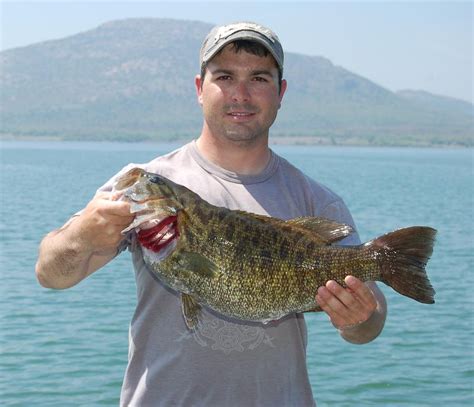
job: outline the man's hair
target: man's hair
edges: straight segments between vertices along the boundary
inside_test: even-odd
[[[250,40],[237,40],[230,43],[232,51],[236,53],[243,51],[261,57],[265,57],[269,55],[273,57],[266,47],[257,42]],[[205,76],[207,64],[203,64],[201,68],[201,89],[203,84]],[[282,72],[278,66],[278,64],[274,61],[276,66],[278,70],[278,76],[279,92],[281,88],[282,78]],[[215,56],[219,55],[222,51],[221,49]]]

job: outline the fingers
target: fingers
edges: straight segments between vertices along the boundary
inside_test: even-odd
[[[123,194],[119,192],[98,192],[94,197],[91,202],[96,204],[100,206],[103,210],[119,216],[130,216],[130,203],[123,201],[119,200]]]
[[[332,284],[338,284],[333,281],[329,281],[325,286],[319,287],[316,298],[319,306],[327,313],[331,320],[334,326],[338,328],[346,323],[346,324],[355,323],[347,321],[347,317],[344,316],[346,307],[347,307],[342,301],[334,292],[335,288]]]
[[[352,276],[347,276],[345,280],[347,288],[344,288],[336,282],[332,280],[328,281],[325,286],[319,287],[316,297],[319,306],[327,313],[335,327],[339,329],[366,321],[373,313],[378,305],[372,292],[363,282]]]
[[[91,201],[89,205],[93,206],[101,215],[108,217],[133,217],[130,212],[130,203],[123,201],[118,200],[122,195],[121,193],[113,192],[98,192]]]
[[[111,221],[115,219],[120,223],[124,220],[121,218],[128,219],[133,219],[135,215],[130,213],[130,205],[128,202],[116,201],[104,201],[98,209],[98,212],[105,217],[109,218]]]
[[[84,244],[94,250],[101,251],[108,250],[117,246],[124,237],[122,232],[133,220],[135,215],[130,213],[130,205],[128,202],[116,200],[119,196],[115,193],[107,192],[98,192],[88,204],[77,221],[77,226],[79,231],[79,235]]]
[[[367,284],[364,283],[360,280],[352,276],[348,276],[345,278],[345,282],[348,287],[354,294],[358,299],[364,308],[368,308],[374,310],[376,309],[377,303],[374,294]]]

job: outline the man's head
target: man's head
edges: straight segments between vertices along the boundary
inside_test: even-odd
[[[208,62],[222,51],[228,44],[232,44],[233,51],[237,53],[243,51],[255,55],[263,57],[270,55],[272,56],[278,69],[280,88],[283,74],[284,54],[281,44],[276,34],[269,29],[261,25],[250,22],[238,22],[236,23],[214,27],[205,38],[200,51],[200,61],[201,79],[204,80],[206,69]]]
[[[283,52],[280,42],[272,31],[254,23],[237,23],[214,28],[207,36],[202,46],[200,56],[201,74],[196,77],[195,83],[199,102],[203,108],[204,124],[202,135],[250,145],[260,140],[263,144],[268,138],[268,132],[275,119],[286,88],[286,81],[282,79],[283,63]]]

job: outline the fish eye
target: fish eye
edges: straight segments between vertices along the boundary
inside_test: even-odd
[[[154,175],[149,178],[150,183],[151,182],[160,185],[165,185],[165,183],[161,176],[155,175]]]

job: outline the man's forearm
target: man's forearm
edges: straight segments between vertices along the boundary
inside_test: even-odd
[[[41,243],[38,260],[35,268],[37,277],[41,285],[50,288],[68,288],[74,285],[106,264],[117,254],[118,248],[123,238],[122,231],[133,221],[134,215],[130,213],[130,207],[128,203],[114,200],[114,194],[109,192],[101,192],[96,195],[78,215],[73,217],[61,228],[48,234]]]
[[[40,245],[38,260],[35,269],[39,283],[46,288],[65,289],[73,286],[109,262],[117,253],[118,243],[113,242],[113,244],[99,251],[89,240],[81,229],[79,216],[73,218],[61,228],[48,234],[43,240]]]
[[[59,289],[68,288],[76,284],[87,276],[88,267],[92,252],[84,247],[74,236],[73,231],[69,229],[69,225],[47,235],[42,241],[40,246],[38,259],[35,270],[38,280],[42,286],[49,288],[54,288]]]

